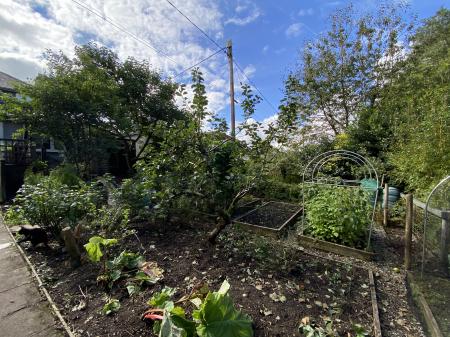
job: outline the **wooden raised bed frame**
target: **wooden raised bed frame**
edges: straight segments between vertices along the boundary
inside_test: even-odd
[[[375,255],[375,253],[362,250],[341,245],[314,238],[300,234],[298,234],[297,239],[299,244],[306,247],[311,248],[317,249],[341,255],[352,257],[368,261],[372,260]]]
[[[252,224],[240,221],[238,220],[254,212],[260,208],[266,205],[271,203],[275,203],[274,201],[267,201],[269,202],[264,202],[260,205],[254,209],[239,216],[232,221],[233,224],[241,225],[250,230],[258,234],[269,236],[276,238],[281,237],[285,232],[288,227],[295,222],[296,218],[303,212],[303,207],[299,207],[299,209],[284,222],[281,226],[277,228],[273,228],[257,225]],[[285,204],[294,205],[294,204],[285,203]],[[283,202],[276,202],[281,203]]]

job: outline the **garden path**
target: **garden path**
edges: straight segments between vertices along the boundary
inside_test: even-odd
[[[0,335],[3,337],[36,337],[45,336],[49,337],[64,336],[64,334],[58,329],[50,308],[45,298],[41,295],[28,267],[17,248],[14,244],[4,224],[0,218]]]

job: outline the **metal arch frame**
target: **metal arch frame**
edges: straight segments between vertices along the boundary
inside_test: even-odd
[[[322,169],[323,166],[330,161],[336,157],[334,156],[328,156],[323,158],[322,158],[318,161],[314,167],[312,172],[311,175],[312,180],[314,180],[315,174],[317,175]],[[369,168],[367,167],[366,163],[359,158],[348,154],[342,154],[341,156],[337,157],[337,158],[350,160],[359,165],[364,166],[365,170],[364,174],[366,174],[366,168],[368,172],[370,177],[372,177],[372,175]]]
[[[305,184],[310,183],[310,184],[327,185],[319,182],[315,178],[322,168],[324,164],[328,162],[335,157],[348,160],[360,165],[360,166],[365,168],[364,174],[366,174],[366,169],[372,179],[372,173],[374,174],[377,185],[376,190],[368,236],[367,250],[369,251],[376,209],[376,205],[378,201],[379,178],[376,170],[371,162],[367,158],[356,152],[347,150],[330,150],[332,151],[327,151],[316,156],[311,160],[309,161],[304,170],[302,180],[302,203],[305,208]],[[306,180],[308,168],[315,162],[309,181]],[[305,216],[302,216],[302,226],[304,226]],[[340,184],[332,184],[335,186],[348,186]]]
[[[345,159],[350,159],[350,158],[354,159],[353,161],[363,166],[367,167],[370,175],[371,175],[370,169],[376,173],[376,171],[370,161],[369,161],[363,156],[355,152],[347,150],[331,150],[333,151],[328,151],[318,155],[309,162],[305,168],[303,176],[303,181],[305,181],[306,174],[307,170],[311,164],[317,161],[316,165],[314,166],[313,171],[311,176],[312,180],[314,178],[314,174],[318,166],[322,161],[333,158],[335,156],[339,155]]]
[[[450,181],[450,175],[444,178],[437,184],[435,186],[430,193],[427,198],[424,211],[425,213],[423,225],[423,233],[422,254],[422,259],[421,274],[421,278],[423,278],[424,267],[425,259],[425,252],[426,246],[425,248],[426,242],[426,229],[428,221],[428,211],[430,200],[431,198],[439,187],[448,181]]]

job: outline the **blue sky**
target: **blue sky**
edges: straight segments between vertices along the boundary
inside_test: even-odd
[[[164,0],[2,0],[0,19],[0,70],[24,80],[31,79],[39,72],[46,71],[42,53],[46,49],[61,50],[68,55],[73,55],[73,46],[92,40],[114,49],[123,60],[128,56],[149,60],[152,65],[170,76],[176,74],[214,52],[217,48]],[[282,96],[283,80],[289,70],[294,68],[301,48],[305,41],[313,39],[326,29],[329,15],[337,9],[348,5],[351,1],[337,0],[275,0],[256,1],[252,0],[170,0],[221,45],[225,45],[228,39],[232,39],[235,57],[247,75],[258,87],[273,105],[277,107]],[[217,111],[226,118],[229,112],[228,85],[228,72],[225,55],[219,54],[203,64],[211,110]],[[450,0],[409,0],[411,13],[416,14],[419,20],[432,16],[440,7],[450,7]],[[102,17],[107,17],[141,40],[146,41],[147,46],[137,41],[80,6],[80,2],[96,12]],[[259,105],[256,116],[257,120],[272,119],[275,112],[271,106],[264,102]],[[361,11],[374,10],[379,1],[373,0],[353,1],[356,8]],[[244,79],[236,68],[236,83]],[[179,77],[183,81],[188,81],[187,77]]]

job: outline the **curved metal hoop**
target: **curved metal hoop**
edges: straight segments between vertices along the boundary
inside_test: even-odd
[[[318,180],[317,176],[321,171],[324,165],[328,162],[336,158],[350,161],[364,168],[364,173],[366,178],[368,177],[372,179],[375,178],[376,182],[376,191],[374,200],[372,213],[368,236],[367,250],[370,248],[371,239],[375,216],[376,206],[378,199],[379,180],[377,172],[372,163],[367,158],[356,152],[347,150],[331,150],[318,155],[308,162],[304,170],[302,180],[302,194],[303,207],[305,207],[305,184],[321,184]],[[305,216],[302,219],[302,226],[304,226]],[[346,186],[342,184],[333,184],[337,186]],[[309,171],[310,175],[308,176]]]

